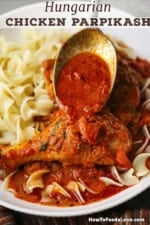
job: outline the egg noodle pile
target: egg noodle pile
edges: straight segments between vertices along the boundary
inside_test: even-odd
[[[60,31],[56,30],[44,32],[29,30],[24,29],[19,35],[22,39],[17,42],[11,41],[6,40],[5,36],[0,35],[0,105],[0,145],[7,144],[18,144],[33,137],[35,133],[38,129],[38,123],[34,122],[34,116],[44,116],[48,114],[53,107],[53,101],[49,97],[45,86],[45,82],[42,69],[42,61],[48,58],[55,58],[62,44],[63,40],[65,36],[60,35]]]

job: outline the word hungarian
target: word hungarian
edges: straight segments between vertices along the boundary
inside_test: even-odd
[[[94,0],[93,3],[87,3],[81,4],[77,3],[56,3],[52,1],[52,2],[47,1],[45,7],[45,12],[56,12],[71,13],[71,15],[75,15],[82,12],[82,13],[86,12],[90,13],[107,12],[111,12],[111,5],[109,4],[96,4]]]
[[[75,27],[81,26],[86,27],[92,27],[103,26],[101,27],[110,26],[121,27],[121,26],[125,27],[134,26],[150,26],[150,18],[71,18],[71,20],[67,20],[67,18],[63,17],[65,18],[7,18],[5,21],[7,26],[11,27],[15,27],[26,26],[35,27],[39,26],[40,27],[63,26],[70,27],[68,26]]]

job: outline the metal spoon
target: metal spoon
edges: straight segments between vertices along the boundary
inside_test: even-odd
[[[85,52],[90,52],[95,54],[101,57],[106,62],[108,66],[110,71],[111,81],[110,94],[113,87],[116,75],[117,62],[117,58],[115,49],[112,43],[107,36],[102,33],[99,29],[88,28],[83,30],[82,30],[72,36],[68,40],[63,46],[60,51],[58,55],[58,57],[55,63],[54,76],[54,89],[56,97],[57,97],[56,89],[56,85],[57,79],[61,71],[66,63],[72,58],[76,55]]]

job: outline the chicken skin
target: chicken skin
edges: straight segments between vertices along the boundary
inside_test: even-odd
[[[96,115],[87,120],[87,119],[83,117],[79,121],[75,123],[71,123],[66,116],[61,110],[59,110],[52,114],[51,117],[49,126],[42,132],[38,134],[33,138],[29,141],[23,143],[19,145],[1,148],[0,159],[2,165],[8,172],[12,171],[16,169],[20,166],[25,164],[29,162],[40,161],[58,161],[65,165],[81,165],[85,166],[102,165],[115,165],[117,164],[124,167],[130,167],[130,163],[126,157],[126,153],[128,153],[131,148],[131,138],[129,132],[123,124],[110,113],[103,113],[100,115]],[[120,150],[122,155],[122,159],[120,162]]]

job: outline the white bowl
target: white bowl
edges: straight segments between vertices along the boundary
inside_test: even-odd
[[[105,210],[118,205],[132,198],[142,192],[150,186],[150,179],[148,176],[143,179],[136,185],[129,188],[113,196],[101,201],[94,203],[82,206],[70,207],[59,207],[45,206],[38,204],[34,204],[15,198],[11,193],[5,192],[1,187],[2,183],[0,180],[0,203],[1,205],[20,212],[37,215],[46,216],[62,217],[83,215]],[[150,37],[150,30],[145,28],[115,28],[111,27],[113,28],[109,28],[101,29],[105,32],[112,35],[118,39],[123,41],[137,51],[137,55],[150,59],[150,47],[149,43]],[[31,5],[21,8],[12,11],[1,16],[0,17],[0,23],[4,17],[19,16],[27,16],[25,17],[36,15],[42,15],[43,11],[42,11],[44,3],[40,3]],[[3,28],[0,32],[5,34],[9,39],[11,38],[15,39],[19,37],[18,36],[19,29],[7,28]],[[130,15],[113,8],[111,13],[108,15],[111,17],[115,15],[118,17],[125,17]]]

